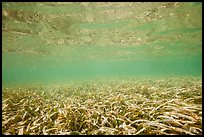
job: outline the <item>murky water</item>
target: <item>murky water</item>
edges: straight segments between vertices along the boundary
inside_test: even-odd
[[[191,76],[201,77],[202,72],[202,3],[116,3],[116,5],[109,3],[32,3],[3,3],[3,27],[2,31],[3,35],[2,56],[2,61],[3,85],[12,85],[19,84],[23,85],[39,83],[43,84],[48,83],[56,83],[92,79],[120,79],[154,77]]]

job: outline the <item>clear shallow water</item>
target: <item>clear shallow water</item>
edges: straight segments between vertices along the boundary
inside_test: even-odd
[[[201,16],[202,7],[201,3],[170,3],[170,5],[161,3],[139,3],[121,6],[120,2],[117,7],[106,4],[96,4],[72,3],[53,6],[45,3],[25,4],[7,3],[3,3],[3,25],[2,66],[2,78],[3,86],[20,84],[27,85],[38,83],[44,84],[47,83],[55,83],[95,79],[121,79],[149,77],[195,76],[199,78],[202,74],[202,14]],[[32,15],[37,15],[32,21],[28,21]],[[127,8],[131,8],[127,13]],[[134,10],[138,8],[138,13]],[[52,10],[44,10],[46,9],[54,9]]]
[[[41,57],[25,58],[25,56],[14,55],[3,55],[4,58],[7,58],[7,62],[11,62],[12,66],[7,65],[7,64],[3,66],[3,84],[17,84],[25,83],[29,84],[30,82],[35,83],[63,82],[73,80],[101,79],[108,78],[121,78],[123,79],[131,77],[145,77],[168,76],[200,76],[202,71],[201,70],[201,63],[200,56],[180,57],[171,57],[161,58],[157,57],[153,58],[144,58],[140,60],[115,61],[105,60],[84,60],[68,61],[63,57],[57,59],[53,58],[45,57]]]

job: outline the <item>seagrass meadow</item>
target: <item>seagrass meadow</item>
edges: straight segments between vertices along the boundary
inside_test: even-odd
[[[2,2],[2,134],[9,135],[202,135],[202,3],[194,2],[72,2]]]
[[[129,135],[133,134],[138,135],[144,134],[157,135],[167,135],[186,134],[191,135],[202,134],[202,87],[201,80],[193,78],[186,78],[178,79],[175,78],[166,80],[166,79],[142,81],[109,81],[108,83],[103,81],[90,83],[84,82],[79,85],[58,85],[54,87],[12,88],[4,88],[3,91],[2,116],[2,132],[5,134],[42,134],[46,135],[51,134],[65,135],[80,134],[106,135],[111,134],[125,134]]]

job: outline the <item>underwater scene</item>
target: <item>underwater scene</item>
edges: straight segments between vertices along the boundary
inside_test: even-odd
[[[2,134],[9,135],[202,135],[202,2],[196,2],[2,2]]]

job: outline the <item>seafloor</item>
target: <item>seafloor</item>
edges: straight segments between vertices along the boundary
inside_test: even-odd
[[[80,134],[84,135],[97,134],[111,134],[115,135],[119,134],[152,135],[197,135],[202,134],[202,80],[199,78],[188,77],[184,78],[174,78],[139,80],[141,81],[134,80],[120,81],[122,80],[108,81],[95,81],[83,82],[80,84],[71,84],[51,86],[28,87],[3,87],[2,112],[2,134],[41,134],[45,135],[56,134],[60,135],[65,134]]]

